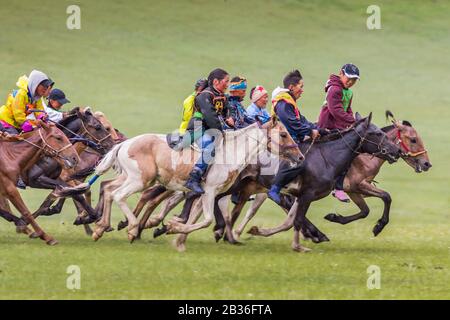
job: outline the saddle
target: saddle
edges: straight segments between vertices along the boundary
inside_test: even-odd
[[[188,131],[183,135],[178,134],[180,133],[170,133],[166,135],[166,141],[169,147],[174,150],[177,151],[181,151],[190,147],[191,148],[196,151],[201,152],[201,149],[195,144],[197,143],[191,143],[191,135]]]

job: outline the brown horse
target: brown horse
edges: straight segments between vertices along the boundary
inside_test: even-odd
[[[45,241],[50,245],[58,244],[56,240],[42,230],[34,219],[30,211],[25,204],[21,196],[16,187],[16,183],[19,177],[37,162],[44,154],[54,158],[62,166],[66,168],[74,168],[80,159],[69,140],[62,131],[52,124],[48,124],[38,121],[39,128],[29,133],[22,134],[17,137],[21,141],[14,142],[0,141],[0,194],[12,203],[22,216],[25,221],[31,225],[35,232],[34,236],[38,237]],[[5,201],[1,201],[3,205],[5,205]],[[2,210],[7,211],[3,206]]]
[[[373,228],[374,235],[377,236],[389,222],[390,207],[392,200],[389,193],[373,185],[373,181],[385,162],[384,160],[367,154],[361,154],[354,159],[344,181],[344,186],[345,190],[353,201],[361,210],[359,213],[349,216],[343,216],[333,213],[328,214],[325,218],[330,221],[342,224],[346,224],[368,216],[370,210],[364,198],[367,197],[376,197],[382,199],[384,203],[384,208],[382,217]],[[418,173],[429,170],[432,166],[422,140],[418,133],[408,121],[399,122],[394,120],[393,125],[382,128],[390,141],[398,145],[402,151],[401,158]],[[232,212],[232,223],[234,224],[251,194],[260,193],[252,203],[243,220],[233,233],[236,238],[239,238],[248,222],[253,218],[259,208],[267,197],[261,192],[266,192],[266,188],[254,178],[251,172],[255,172],[255,168],[248,168],[250,173],[243,172],[242,174],[247,181],[241,181],[245,187],[241,188],[239,200]],[[217,228],[216,234],[223,235],[223,226]],[[313,238],[314,242],[322,242],[317,237]],[[386,116],[393,117],[391,112],[387,111]],[[284,210],[289,209],[289,206],[284,206]]]
[[[62,169],[60,174],[55,170],[50,170],[56,173],[58,180],[72,186],[79,183],[83,182],[87,175],[85,171],[88,171],[100,161],[104,153],[110,149],[116,143],[122,141],[110,122],[104,114],[100,112],[96,112],[92,114],[90,108],[81,108],[76,111],[78,117],[75,121],[65,122],[59,125],[67,135],[73,132],[80,136],[90,140],[100,146],[102,152],[86,145],[85,143],[78,142],[74,144],[75,149],[80,156],[80,160],[76,168],[72,169]],[[52,191],[37,211],[33,215],[35,218],[41,215],[49,216],[55,214],[59,214],[63,207],[66,198],[60,198],[57,204],[52,207],[50,207],[57,198]],[[83,201],[83,205],[74,199],[74,203],[77,209],[78,213],[76,224],[81,224],[86,213],[85,208],[91,206],[90,192],[85,195],[87,203]],[[92,230],[85,224],[86,233],[90,235]]]
[[[375,186],[373,182],[376,176],[385,162],[381,159],[372,157],[368,155],[359,155],[353,162],[351,167],[346,176],[344,183],[345,190],[349,195],[353,202],[358,206],[361,211],[356,214],[348,216],[343,216],[333,213],[328,214],[325,218],[330,221],[342,224],[346,224],[367,217],[370,210],[364,198],[367,197],[374,197],[382,199],[384,203],[384,207],[383,214],[373,229],[373,233],[376,237],[389,222],[389,216],[392,199],[389,193]],[[389,140],[399,145],[403,152],[402,159],[418,173],[429,170],[432,166],[422,140],[417,132],[408,121],[399,122],[393,120],[393,125],[383,128],[387,135]],[[393,113],[387,112],[387,116]]]

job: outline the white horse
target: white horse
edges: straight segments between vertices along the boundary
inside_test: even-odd
[[[199,153],[191,148],[180,151],[171,150],[161,135],[145,134],[128,140],[114,147],[104,158],[96,168],[96,175],[102,175],[113,166],[118,176],[113,180],[103,183],[104,200],[102,219],[98,222],[93,235],[94,240],[99,239],[105,230],[110,227],[110,217],[111,205],[114,200],[128,219],[128,237],[130,241],[134,240],[138,233],[138,223],[137,219],[126,203],[127,198],[134,193],[145,191],[157,182],[171,190],[180,191],[188,191],[184,186],[195,163],[199,157]],[[202,222],[188,226],[174,222],[169,227],[169,233],[189,233],[208,226],[212,223],[215,197],[228,189],[246,166],[251,163],[256,163],[257,156],[266,150],[283,157],[293,163],[297,163],[304,160],[303,155],[284,126],[274,117],[262,127],[255,124],[241,130],[225,132],[216,149],[215,162],[211,165],[203,185],[205,192],[201,198],[203,211],[205,218]],[[228,159],[223,164],[218,160]]]

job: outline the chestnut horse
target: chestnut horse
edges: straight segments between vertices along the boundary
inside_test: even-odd
[[[39,128],[31,132],[22,134],[15,137],[20,141],[12,142],[0,140],[0,195],[9,200],[20,213],[27,224],[31,224],[35,232],[34,236],[39,237],[50,245],[58,244],[56,240],[41,229],[28,209],[16,187],[17,179],[38,161],[44,155],[52,157],[62,166],[66,168],[72,168],[76,166],[79,161],[79,157],[69,140],[62,131],[57,128],[54,124],[49,124],[39,121]],[[2,211],[9,211],[5,206],[6,201],[0,201],[3,206]]]

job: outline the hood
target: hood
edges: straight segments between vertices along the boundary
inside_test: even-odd
[[[33,70],[30,74],[28,78],[28,87],[30,95],[32,96],[32,100],[35,101],[39,99],[41,97],[35,95],[35,92],[38,86],[42,81],[47,80],[48,80],[48,76],[42,72],[37,70]]]
[[[289,92],[289,89],[281,88],[282,87],[277,87],[277,88],[273,90],[272,95],[272,100],[274,100],[277,95],[284,92]]]
[[[324,90],[325,88],[325,92],[327,92],[329,88],[329,87],[334,86],[338,86],[343,89],[344,87],[341,81],[339,76],[334,74],[332,74],[327,81]]]
[[[26,91],[28,91],[28,77],[25,75],[23,75],[17,80],[16,85],[17,87]]]

